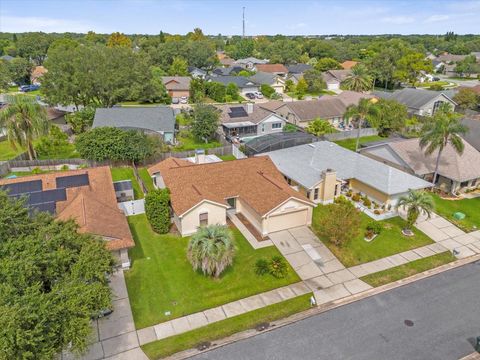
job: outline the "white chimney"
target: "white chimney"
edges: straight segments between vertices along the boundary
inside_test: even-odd
[[[254,104],[249,102],[248,104],[247,102],[247,112],[248,114],[252,114],[253,112],[253,110]]]

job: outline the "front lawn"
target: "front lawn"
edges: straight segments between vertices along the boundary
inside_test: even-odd
[[[406,251],[433,243],[431,239],[419,230],[415,228],[413,230],[415,234],[413,237],[402,236],[401,229],[405,227],[406,222],[399,216],[379,222],[384,226],[382,232],[373,240],[369,242],[364,240],[367,225],[371,222],[375,221],[363,213],[360,213],[361,218],[361,222],[359,234],[345,243],[342,247],[338,247],[320,235],[319,228],[319,219],[326,214],[324,205],[319,205],[314,209],[312,225],[314,231],[320,239],[346,267],[349,267],[368,262]]]
[[[125,274],[130,301],[136,327],[138,329],[211,308],[246,297],[290,284],[300,280],[294,271],[289,267],[289,274],[284,279],[276,279],[270,275],[258,276],[254,273],[254,265],[259,258],[270,258],[275,255],[282,256],[275,246],[254,250],[237,229],[233,229],[237,251],[233,266],[227,269],[220,278],[216,280],[194,271],[186,256],[187,247],[189,239],[170,234],[160,235],[153,232],[144,214],[127,217],[136,245],[130,252],[132,267]]]
[[[142,349],[151,360],[162,358],[187,349],[192,348],[203,342],[217,340],[231,335],[235,333],[251,329],[261,323],[270,322],[287,317],[310,308],[310,297],[313,295],[310,293],[272,305],[230,318],[175,336],[153,342],[142,346]]]
[[[139,184],[136,179],[133,170],[133,168],[129,167],[118,167],[116,168],[111,168],[112,179],[115,183],[115,181],[126,180],[130,180],[132,181],[132,185],[134,192],[134,198],[137,199],[142,199],[144,196]]]
[[[473,231],[480,228],[480,197],[471,199],[451,200],[442,199],[436,194],[431,194],[434,200],[436,213],[441,216],[452,222],[462,229],[467,232]],[[453,217],[454,212],[462,212],[467,216],[462,220],[458,220]]]
[[[449,250],[432,256],[416,260],[399,266],[375,273],[365,276],[360,279],[370,285],[376,287],[396,281],[425,271],[451,262],[456,260],[455,256],[453,256]]]
[[[353,139],[349,139],[336,141],[334,142],[339,145],[352,151],[355,151],[356,143],[356,138],[351,138]],[[386,139],[377,135],[371,135],[373,136],[368,136],[360,137],[360,145],[364,143],[365,143],[376,141],[382,140]]]
[[[200,149],[205,149],[218,147],[222,146],[220,142],[214,140],[207,143],[203,141],[197,141],[190,133],[186,132],[181,132],[177,137],[179,144],[174,149],[174,151],[179,151],[177,152],[186,151]]]
[[[151,192],[155,190],[155,189],[152,178],[151,177],[146,168],[138,168],[138,172],[139,176],[142,180],[148,192]]]

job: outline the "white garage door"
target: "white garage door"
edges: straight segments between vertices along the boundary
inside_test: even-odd
[[[274,90],[278,93],[282,94],[284,91],[284,87],[280,85],[281,86],[273,86]]]
[[[304,209],[299,211],[268,217],[268,231],[271,232],[279,231],[301,226],[307,225],[307,220],[308,210]]]

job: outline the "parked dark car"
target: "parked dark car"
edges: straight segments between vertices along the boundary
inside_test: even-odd
[[[252,100],[256,98],[254,97],[256,97],[254,93],[246,93],[245,95],[247,98]]]
[[[22,92],[28,92],[38,90],[40,87],[40,85],[23,85],[19,87],[19,90]]]

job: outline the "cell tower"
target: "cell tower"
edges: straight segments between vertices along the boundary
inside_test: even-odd
[[[243,39],[245,36],[245,7],[243,7],[243,11],[242,20],[243,18],[242,25],[242,35]]]

